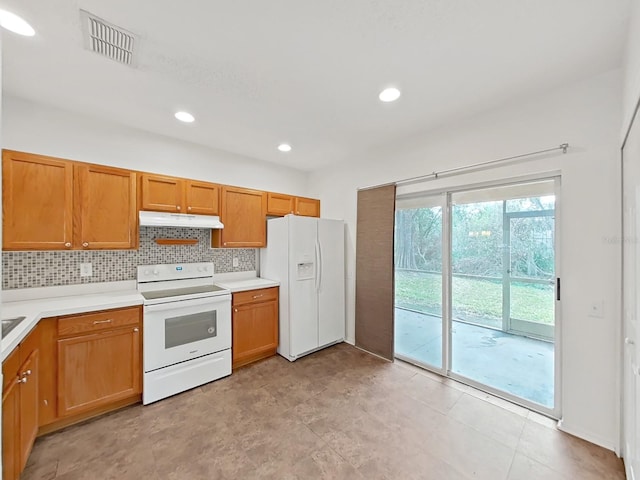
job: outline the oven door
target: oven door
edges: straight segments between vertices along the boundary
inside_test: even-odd
[[[144,371],[147,372],[223,350],[231,348],[231,295],[221,295],[212,297],[150,305],[144,306]]]

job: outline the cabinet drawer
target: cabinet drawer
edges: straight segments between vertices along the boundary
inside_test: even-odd
[[[117,327],[138,324],[140,321],[140,311],[139,307],[113,310],[63,317],[58,318],[58,336],[66,336],[94,332]]]
[[[233,293],[233,305],[235,306],[244,304],[274,300],[278,298],[278,287],[271,287],[262,289],[250,290],[241,292]]]

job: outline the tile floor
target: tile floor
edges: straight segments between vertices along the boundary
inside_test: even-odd
[[[457,383],[402,364],[390,364],[344,343],[291,363],[277,356],[235,372],[232,376],[145,407],[138,405],[38,439],[22,479],[75,479],[190,479],[435,479],[439,480],[490,479],[599,480],[624,478],[622,462],[611,452],[557,431],[549,419]]]

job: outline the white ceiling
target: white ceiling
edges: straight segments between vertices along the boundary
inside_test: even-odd
[[[378,147],[495,106],[503,102],[618,67],[621,63],[630,0],[179,0],[0,0],[0,6],[24,17],[38,32],[31,39],[3,32],[3,87],[5,94],[14,95],[212,147],[305,170],[311,170],[364,155]],[[84,49],[79,12],[81,8],[141,36],[138,68],[126,67]],[[399,85],[404,95],[394,104],[383,104],[376,99],[379,91],[387,85]],[[180,108],[195,114],[195,124],[179,124],[172,116]],[[294,151],[284,154],[275,148],[280,142],[291,142]]]

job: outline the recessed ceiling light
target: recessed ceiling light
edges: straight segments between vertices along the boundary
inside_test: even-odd
[[[379,97],[379,99],[383,102],[392,102],[396,100],[400,97],[401,93],[400,90],[394,87],[389,87],[380,92]]]
[[[18,16],[12,13],[5,10],[0,10],[0,26],[10,31],[20,35],[27,36],[35,36],[35,31],[25,20]]]
[[[193,115],[187,112],[183,111],[180,111],[175,113],[175,118],[181,121],[186,123],[190,123],[194,122],[195,119]]]
[[[279,151],[283,152],[287,152],[291,151],[292,147],[289,144],[283,143],[277,147]]]

